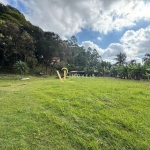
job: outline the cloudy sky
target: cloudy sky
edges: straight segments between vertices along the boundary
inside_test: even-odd
[[[77,36],[78,44],[82,45],[86,48],[90,47],[93,49],[95,48],[99,52],[103,59],[109,61],[113,62],[117,54],[121,52],[127,55],[127,60],[136,59],[139,63],[143,57],[145,53],[150,53],[150,0],[0,0],[1,3],[11,5],[21,11],[25,16],[31,23],[40,27],[45,31],[52,31],[58,34],[63,38],[68,38],[73,35]]]

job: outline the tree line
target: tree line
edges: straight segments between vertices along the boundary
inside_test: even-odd
[[[96,63],[100,62],[101,58],[96,49],[92,50],[90,47],[87,51],[84,47],[82,47],[77,44],[77,40],[75,36],[73,36],[68,40],[62,40],[59,35],[53,32],[45,32],[40,28],[31,24],[30,22],[26,20],[23,14],[22,14],[16,9],[8,5],[6,6],[0,4],[0,68],[11,70],[13,64],[17,61],[21,61],[26,62],[30,69],[32,69],[40,66],[43,69],[52,73],[54,69],[58,69],[62,67],[67,67],[71,70],[84,70],[86,67],[86,70],[93,70]]]
[[[20,61],[25,62],[31,71],[35,70],[37,72],[42,69],[45,73],[50,74],[54,74],[55,70],[61,70],[62,67],[66,67],[70,70],[83,71],[88,74],[93,74],[100,76],[111,76],[125,78],[142,78],[149,72],[146,71],[136,76],[131,75],[131,71],[135,67],[143,67],[143,65],[134,63],[134,61],[130,64],[124,63],[126,60],[126,55],[121,53],[116,56],[117,64],[113,65],[109,62],[103,61],[101,56],[99,54],[96,49],[91,49],[90,47],[87,49],[78,45],[76,37],[74,36],[67,40],[62,40],[59,35],[53,32],[47,32],[43,31],[40,27],[33,25],[25,19],[24,15],[20,13],[17,9],[9,5],[6,6],[0,3],[0,70],[12,71],[15,63]],[[146,54],[143,61],[147,69],[149,64],[150,60],[149,54]],[[125,74],[125,67],[127,71]]]
[[[130,60],[128,63],[126,60],[126,54],[124,53],[120,53],[116,56],[115,60],[117,61],[115,65],[113,65],[110,71],[110,75],[114,77],[118,77],[122,78],[139,80],[142,79],[148,79],[149,81],[150,73],[149,75],[150,71],[150,53],[146,53],[143,59],[143,65],[140,63],[136,63],[136,60]]]

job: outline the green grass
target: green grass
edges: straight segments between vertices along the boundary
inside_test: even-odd
[[[20,81],[13,77],[0,77],[0,149],[3,150],[118,150],[150,150],[150,82],[125,80],[109,78],[78,78],[72,77],[64,82],[60,82],[58,79],[50,78],[36,78],[32,76],[30,80]]]

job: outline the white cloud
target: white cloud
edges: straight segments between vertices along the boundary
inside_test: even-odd
[[[97,40],[101,41],[103,39],[101,37],[97,37]]]
[[[57,1],[51,0],[52,1],[46,0],[44,2],[40,0],[33,0],[27,1],[21,0],[21,1],[26,8],[28,8],[28,12],[25,14],[26,18],[34,24],[40,26],[43,30],[48,31],[53,31],[59,34],[60,34],[60,36],[72,35],[77,33],[81,31],[81,28],[83,28],[85,24],[85,22],[83,18],[79,15],[81,14],[85,11],[86,7],[86,3],[84,1],[80,3],[79,2],[79,1],[58,0]]]
[[[124,45],[122,45],[118,43],[111,43],[104,51],[102,55],[102,57],[113,57],[117,55],[117,54],[121,52],[121,53],[125,53],[125,49]]]
[[[121,43],[112,43],[105,49],[100,48],[99,46],[90,41],[86,41],[82,42],[82,44],[86,49],[89,47],[91,47],[93,49],[97,49],[97,50],[101,56],[102,56],[103,60],[108,61],[113,63],[116,56],[118,54],[121,52],[121,53],[125,53],[127,56],[127,61],[131,61],[129,60],[134,59],[138,62],[142,63],[142,59],[141,56],[144,56],[145,53],[150,53],[150,26],[144,29],[142,28],[137,31],[130,30],[125,32],[123,36],[121,37],[120,42]]]
[[[139,63],[143,64],[142,59],[142,58],[134,56],[132,57],[128,57],[128,55],[126,60],[128,63],[132,60],[135,60],[137,62],[135,63]]]
[[[106,34],[110,31],[115,30],[120,30],[124,27],[134,26],[138,20],[142,18],[148,20],[150,19],[150,15],[149,11],[150,7],[150,2],[144,3],[146,1],[138,0],[133,0],[135,1],[127,0],[72,0],[43,0],[45,1],[39,0],[12,0],[18,8],[17,2],[21,3],[25,9],[25,15],[28,20],[32,23],[39,26],[44,30],[49,31],[54,31],[62,36],[66,36],[66,35],[70,36],[79,32],[81,32],[82,28],[87,28]],[[4,3],[6,3],[5,0],[0,0]]]
[[[137,31],[130,30],[126,31],[126,32],[123,36],[120,41],[121,41],[121,43],[127,47],[131,54],[132,53],[134,55],[146,53],[149,53],[150,51],[150,26],[144,29],[142,28]]]
[[[90,41],[85,41],[81,43],[81,46],[85,46],[83,47],[87,50],[89,47],[93,49],[96,49],[100,55],[103,53],[103,50],[97,45]]]
[[[131,61],[129,60],[134,59],[138,62],[142,63],[142,61],[141,56],[142,56],[146,53],[150,53],[150,34],[150,26],[144,29],[142,28],[137,31],[130,30],[126,31],[120,40],[120,43],[111,43],[107,48],[103,50],[102,57],[106,58],[107,59],[113,59],[117,54],[121,52],[122,53],[126,53],[127,57],[127,61]]]
[[[137,21],[141,19],[149,20],[150,19],[150,15],[148,12],[148,11],[150,8],[150,3],[144,4],[144,1],[136,0],[137,1],[123,0],[109,1],[107,0],[105,1],[99,1],[99,2],[95,8],[98,9],[101,7],[102,8],[100,11],[101,13],[95,15],[95,17],[93,17],[93,22],[95,22],[91,24],[91,28],[95,31],[98,31],[102,33],[106,34],[110,31],[115,30],[120,30],[125,27],[128,27],[135,26]],[[89,19],[91,19],[90,17]],[[101,3],[102,2],[104,3]],[[105,5],[102,5],[103,4]],[[106,8],[108,9],[105,9]]]
[[[108,59],[110,58],[105,59],[104,57],[103,61],[110,62],[111,64],[115,64],[117,62],[113,59]]]
[[[0,4],[1,3],[5,5],[9,4],[8,0],[0,0]]]

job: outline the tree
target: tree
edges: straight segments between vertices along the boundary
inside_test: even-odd
[[[24,61],[25,62],[31,67],[33,67],[36,63],[37,61],[35,57],[35,48],[34,44],[35,42],[33,38],[33,37],[30,36],[30,34],[28,34],[25,30],[21,35],[20,39],[21,37],[20,46],[21,44],[20,48],[20,52],[19,53]]]
[[[144,58],[143,59],[144,64],[150,65],[150,53],[146,53]]]
[[[10,65],[14,63],[16,61],[21,60],[26,62],[31,66],[33,66],[33,62],[36,61],[35,56],[35,49],[34,42],[35,44],[33,37],[32,38],[29,34],[16,24],[10,21],[8,21],[0,20],[0,26],[1,36],[0,40],[1,44],[0,45],[1,61],[2,66],[6,61],[9,62]]]
[[[77,44],[77,38],[74,36],[72,36],[71,39],[72,44],[75,44],[73,45]]]
[[[93,50],[91,54],[91,62],[93,66],[97,66],[96,65],[99,61],[100,63],[101,57],[97,51],[98,50],[94,49]]]
[[[72,35],[71,40],[69,40],[69,44],[71,51],[72,57],[71,55],[72,59],[72,64],[75,65],[75,57],[79,56],[78,55],[78,51],[79,47],[77,44],[77,39],[74,35],[73,37]]]
[[[128,65],[124,65],[126,66],[123,65],[121,66],[120,66],[118,70],[118,74],[120,77],[125,79],[126,77],[128,80],[129,76],[129,69]]]
[[[86,63],[86,55],[85,51],[81,51],[76,57],[75,61],[75,65],[78,66],[80,66],[85,67]]]
[[[148,66],[146,65],[142,65],[139,63],[135,65],[131,65],[129,66],[130,72],[131,79],[132,78],[137,80],[141,80],[139,79],[144,78],[145,75],[146,77],[148,70],[147,72]]]
[[[112,66],[110,70],[110,76],[115,77],[117,77],[118,73],[118,67],[116,66]]]
[[[7,61],[8,58],[14,54],[16,56],[18,53],[18,47],[17,43],[19,43],[16,41],[20,40],[19,27],[14,23],[10,21],[8,21],[0,20],[0,31],[1,35],[0,42],[1,58],[2,56],[1,60],[2,66],[6,60]]]
[[[121,53],[117,54],[117,57],[114,59],[118,62],[115,63],[120,66],[124,64],[125,64],[126,60],[126,54],[124,53],[119,52]]]

